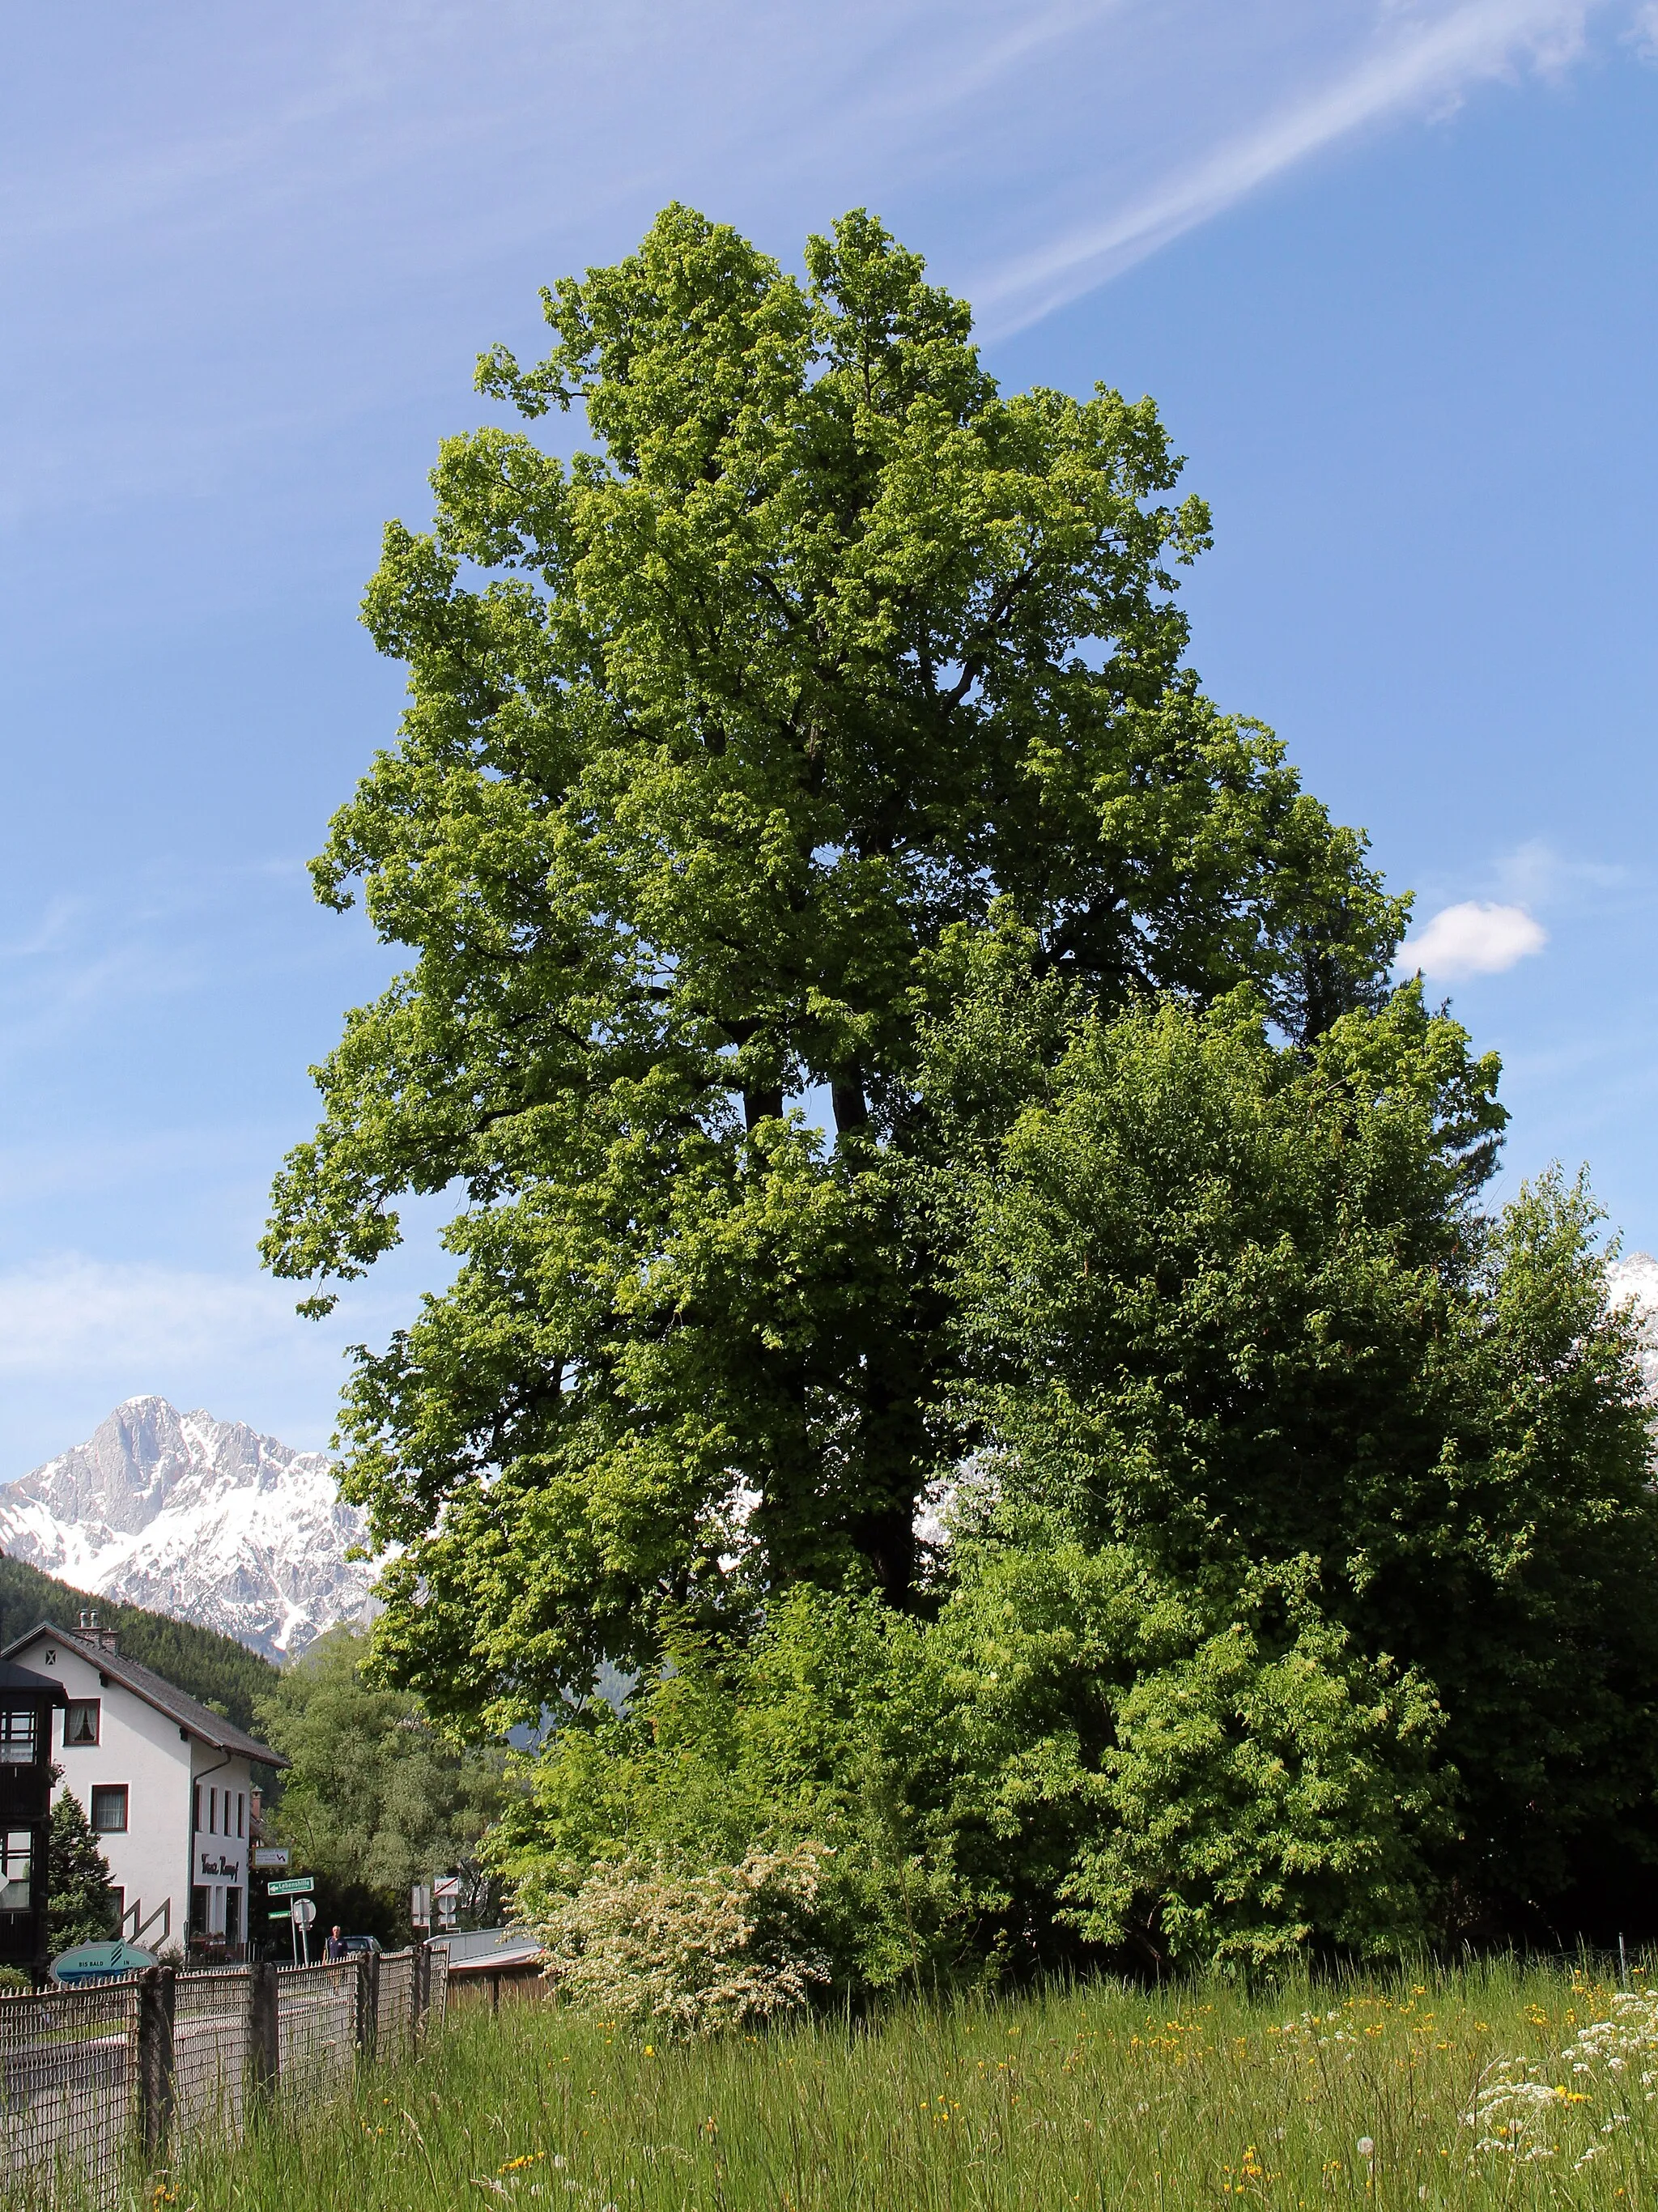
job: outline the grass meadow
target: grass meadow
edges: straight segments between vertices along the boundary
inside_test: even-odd
[[[149,2202],[188,2212],[410,2212],[410,2207],[555,2206],[590,2212],[1065,2212],[1067,2207],[1215,2207],[1646,2205],[1658,2196],[1658,2002],[1640,1976],[1621,1994],[1604,1976],[1503,1963],[1385,1981],[1313,1984],[1266,1998],[1218,1984],[1149,1994],[1102,1984],[1017,1998],[904,2004],[867,2023],[818,2017],[755,2038],[669,2045],[533,2001],[457,2011],[434,2048],[408,2066],[364,2072],[354,2100],[272,2120],[234,2151],[198,2148],[149,2186]]]

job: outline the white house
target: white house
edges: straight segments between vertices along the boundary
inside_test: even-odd
[[[121,1899],[123,1935],[153,1948],[171,1940],[205,1939],[234,1952],[246,1942],[253,1815],[252,1765],[280,1768],[286,1760],[158,1674],[119,1654],[118,1636],[87,1615],[77,1632],[44,1622],[0,1654],[61,1683],[69,1700],[53,1719],[52,1757],[89,1818]]]

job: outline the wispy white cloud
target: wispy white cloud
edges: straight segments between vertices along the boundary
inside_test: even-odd
[[[1468,900],[1443,908],[1401,945],[1396,965],[1402,973],[1419,970],[1430,980],[1454,981],[1477,975],[1502,973],[1544,948],[1548,933],[1522,906]]]
[[[1093,219],[1005,262],[980,278],[973,291],[991,326],[1005,329],[1029,322],[1140,260],[1184,232],[1220,213],[1292,166],[1360,130],[1405,112],[1443,112],[1477,82],[1511,75],[1520,68],[1556,75],[1579,56],[1595,0],[1463,0],[1450,7],[1381,7],[1364,36],[1326,62],[1327,76],[1285,99],[1269,85],[1259,87],[1267,112],[1237,131],[1222,123],[1219,141],[1175,166],[1146,191],[1101,210]]]
[[[291,1292],[281,1285],[143,1264],[119,1264],[70,1254],[46,1257],[0,1275],[0,1373],[31,1375],[177,1369],[191,1364],[211,1369],[271,1350],[298,1330]]]
[[[1493,871],[1497,888],[1503,897],[1530,908],[1545,904],[1650,896],[1649,886],[1640,882],[1634,870],[1625,865],[1588,860],[1564,854],[1542,838],[1527,841],[1498,860]]]
[[[20,913],[0,939],[0,1076],[29,1065],[94,1026],[131,1016],[136,1008],[263,976],[267,981],[319,965],[361,969],[369,935],[360,917],[355,927],[316,911],[305,868],[298,859],[253,857],[237,862],[180,862],[173,856],[140,863],[92,895],[48,896],[34,914]],[[370,954],[370,968],[383,972],[390,963]]]
[[[9,1480],[89,1434],[111,1407],[134,1395],[155,1393],[185,1407],[203,1407],[309,1449],[326,1444],[344,1369],[343,1351],[349,1336],[366,1334],[361,1308],[353,1328],[342,1322],[309,1324],[294,1315],[291,1287],[245,1274],[103,1259],[71,1251],[44,1255],[0,1273],[0,1480]]]
[[[1469,862],[1415,886],[1418,913],[1471,908],[1520,908],[1551,928],[1641,915],[1658,905],[1658,878],[1639,865],[1592,857],[1562,848],[1546,837],[1529,838],[1478,865]]]
[[[104,1409],[136,1392],[155,1391],[180,1401],[231,1407],[287,1387],[298,1389],[314,1417],[330,1408],[345,1373],[344,1355],[350,1343],[380,1340],[409,1313],[413,1271],[440,1285],[453,1265],[434,1250],[416,1218],[421,1250],[394,1260],[386,1280],[346,1285],[338,1311],[319,1322],[295,1314],[296,1285],[263,1276],[255,1267],[221,1269],[106,1259],[77,1249],[44,1253],[0,1273],[0,1370],[12,1395],[23,1384],[35,1393],[89,1388]]]

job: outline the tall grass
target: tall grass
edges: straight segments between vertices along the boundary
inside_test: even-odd
[[[354,2099],[309,2115],[276,2119],[235,2151],[196,2151],[154,2185],[156,2203],[207,2212],[375,2212],[479,2204],[557,2205],[584,2212],[1066,2212],[1066,2208],[1380,2205],[1630,2205],[1658,2194],[1658,2056],[1642,2003],[1625,2002],[1626,2030],[1582,2057],[1582,2032],[1618,2012],[1613,1989],[1594,1975],[1498,1964],[1448,1974],[1317,1986],[1258,2001],[1221,1984],[1149,1996],[1102,1984],[1022,1999],[908,2005],[869,2025],[821,2017],[764,2035],[696,2045],[653,2044],[537,2002],[459,2014],[434,2050],[411,2066],[364,2074]]]

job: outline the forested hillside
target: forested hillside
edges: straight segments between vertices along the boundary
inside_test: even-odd
[[[191,1695],[220,1711],[241,1728],[253,1730],[255,1702],[270,1693],[279,1670],[230,1637],[142,1608],[119,1604],[82,1592],[23,1562],[0,1555],[0,1646],[10,1642],[45,1619],[73,1628],[83,1607],[96,1607],[101,1624],[119,1632],[122,1652],[162,1675]]]

